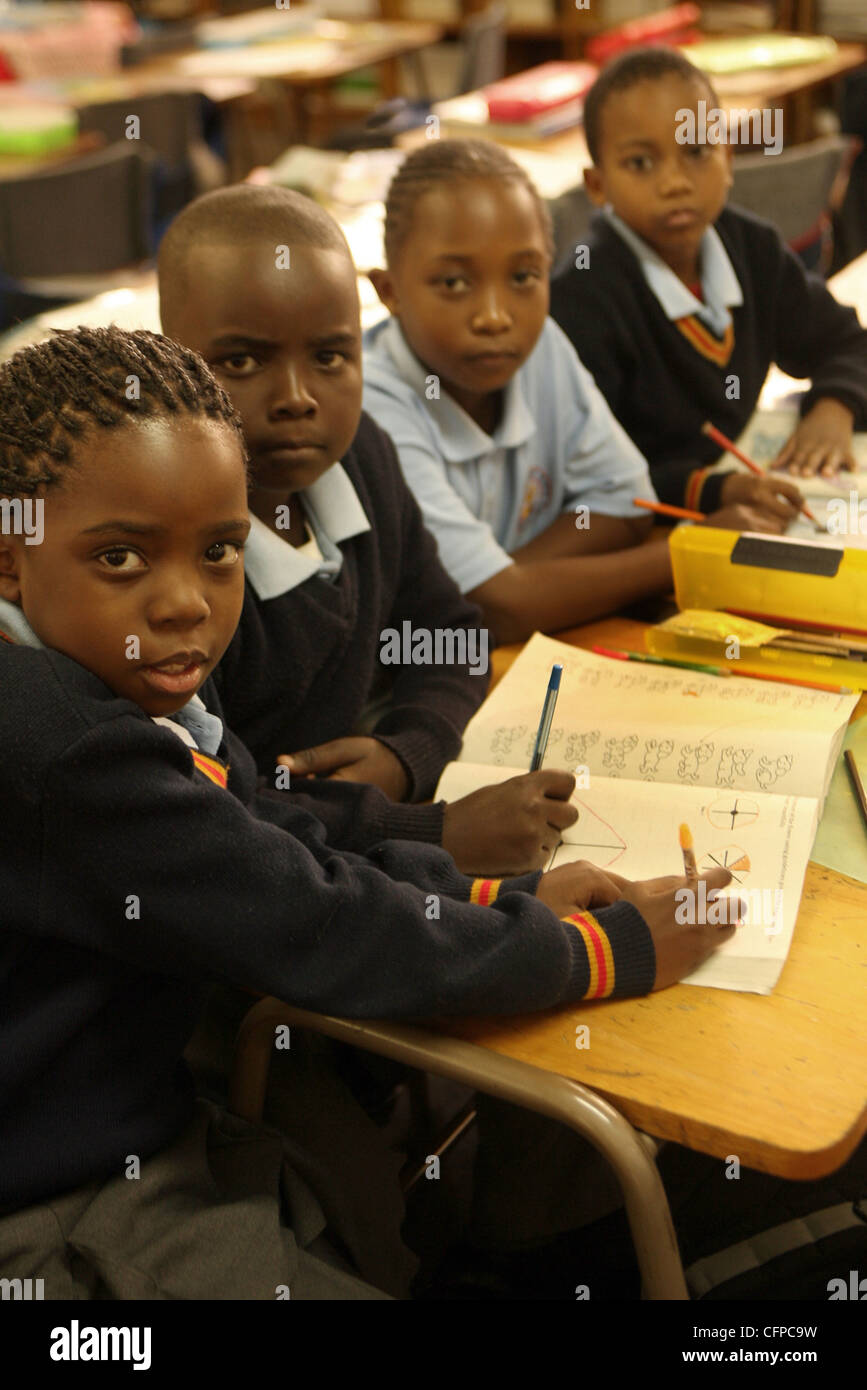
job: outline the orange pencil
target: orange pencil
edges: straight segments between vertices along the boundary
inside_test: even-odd
[[[632,504],[659,514],[687,520],[702,521],[706,519],[705,513],[678,507],[673,505],[655,502],[640,498],[634,498]]]
[[[765,471],[744,453],[729,439],[720,431],[709,422],[704,422],[701,432],[739,459],[751,472],[760,477],[766,476]],[[814,525],[819,526],[817,519],[806,503],[802,502],[800,510]]]
[[[688,881],[693,882],[697,880],[699,875],[694,852],[692,833],[686,824],[682,823],[679,828],[679,840],[682,851],[685,874]]]

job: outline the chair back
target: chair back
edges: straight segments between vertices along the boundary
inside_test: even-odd
[[[155,157],[144,145],[124,140],[92,155],[13,180],[0,181],[0,265],[7,276],[17,280],[56,279],[63,276],[103,273],[132,265],[152,256],[152,171]]]
[[[732,203],[774,223],[785,241],[795,250],[800,250],[821,235],[821,224],[827,221],[832,201],[832,189],[846,159],[852,152],[852,138],[842,135],[833,135],[785,149],[775,156],[762,153],[736,155],[733,164],[733,184],[730,196]]]

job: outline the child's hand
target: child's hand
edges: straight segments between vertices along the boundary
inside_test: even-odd
[[[623,896],[622,889],[628,882],[615,875],[610,875],[584,860],[563,865],[542,875],[535,895],[542,901],[559,917],[563,918],[577,911],[609,906]]]
[[[627,884],[621,896],[638,908],[650,928],[655,947],[657,967],[653,989],[658,990],[676,982],[693,971],[723,943],[734,935],[737,925],[703,925],[697,921],[695,925],[678,922],[674,914],[684,901],[675,897],[676,892],[692,886],[686,878],[666,877]],[[707,886],[706,902],[708,907],[733,878],[729,870],[715,869],[702,876]],[[746,914],[746,904],[739,899],[727,904],[726,920],[730,923],[735,913],[740,921]],[[702,900],[696,890],[695,916],[700,918]]]
[[[560,840],[561,831],[578,820],[578,812],[568,801],[576,783],[573,775],[562,771],[540,771],[514,777],[500,784],[484,787],[445,807],[442,844],[451,853],[462,872],[469,874],[496,874],[504,876],[523,873],[542,867]]]
[[[698,526],[716,527],[740,532],[745,531],[772,534],[780,534],[784,532],[788,523],[781,516],[758,510],[754,507],[743,503],[734,503],[708,515],[703,521],[694,523]]]
[[[797,517],[803,500],[801,493],[795,484],[785,480],[756,476],[750,473],[731,472],[726,477],[721,490],[722,509],[741,504],[774,522],[781,521],[783,528]]]
[[[842,469],[853,470],[857,467],[852,451],[852,412],[840,402],[830,399],[824,399],[817,402],[801,421],[774,461],[773,467],[804,476],[815,474],[832,475]]]
[[[289,768],[292,775],[300,777],[320,775],[348,781],[369,783],[378,787],[393,800],[402,801],[409,788],[409,779],[400,759],[385,745],[371,737],[349,737],[335,740],[292,754],[278,756],[277,762]]]

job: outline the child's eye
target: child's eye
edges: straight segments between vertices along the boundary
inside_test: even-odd
[[[631,169],[636,172],[649,172],[652,167],[652,158],[647,154],[629,156],[625,161],[626,167]]]
[[[711,154],[711,150],[709,146],[705,144],[688,145],[688,152],[690,157],[697,160],[705,160]]]
[[[342,365],[347,360],[347,354],[334,350],[321,350],[317,355],[317,360],[319,364],[328,369],[334,369]]]
[[[214,364],[217,368],[238,376],[250,374],[259,365],[257,360],[252,354],[239,352],[223,358]]]
[[[447,274],[439,276],[435,282],[439,286],[451,292],[459,292],[468,287],[469,282],[466,276],[462,274],[456,273],[454,274]]]
[[[97,558],[107,568],[115,572],[131,573],[140,568],[145,567],[145,562],[137,552],[125,547],[115,547],[100,554]],[[135,563],[125,563],[131,560]]]
[[[542,278],[540,271],[534,268],[525,268],[515,272],[513,277],[516,283],[520,285],[527,285]]]
[[[204,554],[209,563],[213,563],[225,568],[229,568],[237,564],[244,548],[241,543],[223,541],[212,544]]]

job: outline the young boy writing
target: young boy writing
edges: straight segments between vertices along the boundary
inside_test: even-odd
[[[669,984],[694,967],[735,930],[676,924],[674,879],[631,885],[583,865],[518,880],[474,884],[436,847],[385,842],[365,857],[328,848],[323,827],[288,794],[257,793],[254,761],[223,724],[210,677],[234,633],[243,602],[243,547],[249,530],[243,438],[230,403],[198,357],[150,333],[79,329],[20,352],[0,368],[0,497],[6,502],[0,552],[0,797],[12,841],[0,859],[0,1129],[0,1271],[4,1277],[43,1277],[46,1298],[274,1298],[288,1284],[292,1298],[370,1296],[322,1237],[313,1195],[288,1177],[281,1138],[195,1098],[182,1057],[208,981],[221,980],[316,1009],[364,1017],[525,1011],[602,995],[640,993]],[[25,502],[44,507],[44,538],[35,546],[14,522]],[[717,890],[731,878],[719,870],[706,879]],[[437,921],[425,916],[430,893],[440,905]],[[307,1231],[295,1241],[285,1212]],[[597,950],[611,969],[590,971]]]
[[[733,439],[742,432],[755,408],[768,368],[774,361],[794,377],[812,377],[812,386],[802,402],[802,419],[776,460],[798,475],[853,467],[851,431],[867,427],[867,337],[852,309],[838,305],[819,277],[806,271],[771,225],[725,204],[732,179],[732,146],[689,143],[687,120],[702,102],[716,108],[718,101],[708,79],[674,49],[631,50],[606,68],[591,89],[585,105],[585,129],[593,166],[584,173],[587,191],[602,211],[594,219],[581,268],[569,266],[552,284],[552,313],[576,347],[621,424],[648,459],[654,486],[663,500],[706,511],[740,501],[781,519],[798,495],[790,483],[734,472],[708,474],[721,450],[700,431],[707,420]]]
[[[332,842],[357,851],[385,837],[442,842],[465,871],[514,872],[542,866],[560,830],[574,821],[570,778],[557,770],[528,775],[446,805],[398,805],[431,797],[444,764],[459,753],[463,728],[485,694],[489,635],[478,610],[462,596],[441,565],[388,437],[361,410],[361,346],[356,271],[337,222],[309,199],[285,189],[241,186],[199,198],[174,221],[160,247],[159,270],[161,318],[166,335],[202,354],[241,415],[250,462],[251,533],[247,546],[247,587],[239,630],[216,674],[226,717],[273,785],[277,760],[289,767],[294,792],[328,823]],[[421,634],[398,666],[384,663],[391,650],[387,634]],[[415,664],[427,633],[436,659],[436,633],[446,635],[439,664]],[[373,783],[386,796],[349,797],[344,795],[346,782]],[[367,708],[386,693],[391,700],[370,719]],[[355,733],[365,716],[373,735]]]
[[[536,629],[557,630],[616,610],[631,601],[672,587],[667,542],[651,538],[652,521],[632,499],[655,499],[645,460],[612,415],[590,375],[548,313],[551,230],[547,208],[524,172],[505,151],[485,141],[432,141],[409,155],[393,179],[386,202],[385,241],[387,268],[370,276],[392,318],[365,334],[365,407],[390,435],[446,566],[464,592],[483,607],[500,641],[520,640]],[[736,509],[713,519],[714,524],[767,529],[755,512]]]

